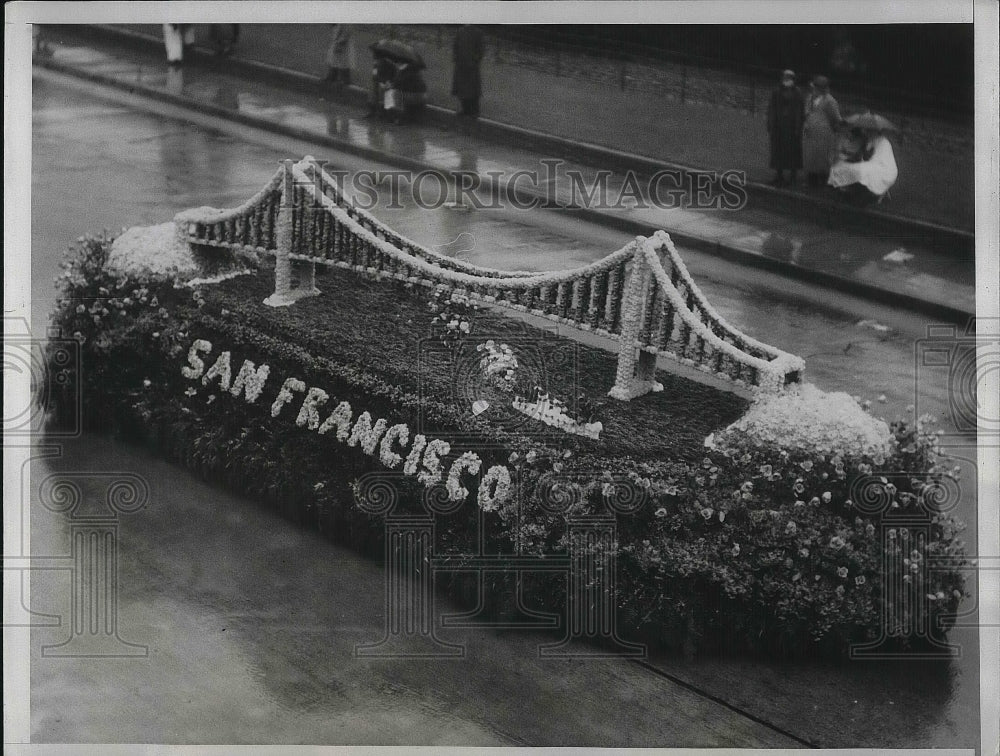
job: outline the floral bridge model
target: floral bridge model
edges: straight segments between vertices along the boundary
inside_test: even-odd
[[[559,617],[568,637],[600,653],[642,653],[635,641],[787,654],[891,655],[921,649],[946,656],[954,652],[945,637],[965,593],[962,528],[949,513],[958,498],[954,473],[938,447],[931,418],[887,423],[870,415],[855,399],[802,384],[803,360],[737,332],[706,303],[666,233],[657,232],[578,270],[540,273],[486,269],[438,254],[399,236],[345,198],[318,162],[288,162],[258,194],[236,209],[199,208],[178,214],[172,223],[82,239],[69,255],[54,324],[79,342],[82,370],[49,360],[49,395],[56,397],[53,423],[66,419],[82,395],[84,425],[143,440],[198,471],[247,494],[280,504],[288,514],[398,567],[400,543],[417,544],[429,566],[418,578],[474,605],[467,622],[547,628]],[[673,360],[725,380],[731,392],[661,369]],[[386,612],[408,612],[390,586]],[[416,535],[401,536],[398,522],[418,523]],[[396,637],[358,649],[377,654]],[[389,627],[424,627],[424,620]]]

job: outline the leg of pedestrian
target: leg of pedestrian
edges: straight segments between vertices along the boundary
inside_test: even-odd
[[[183,59],[183,40],[181,32],[178,25],[174,24],[163,24],[164,42],[168,64],[173,65],[180,65]]]

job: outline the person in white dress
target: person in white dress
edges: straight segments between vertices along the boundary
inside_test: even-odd
[[[172,66],[182,65],[185,48],[193,44],[195,40],[194,27],[190,24],[163,24],[164,41],[168,63]]]
[[[898,178],[898,169],[891,143],[881,131],[863,131],[864,145],[861,155],[851,154],[849,150],[842,151],[837,161],[831,166],[828,185],[871,201],[881,201]]]

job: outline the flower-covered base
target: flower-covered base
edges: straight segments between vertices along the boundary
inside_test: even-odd
[[[309,288],[295,289],[281,293],[275,292],[263,300],[263,303],[272,307],[283,307],[291,305],[300,300],[306,298],[320,295],[321,291],[315,287]]]
[[[844,392],[825,392],[813,385],[807,383],[793,385],[778,393],[759,393],[748,411],[739,419],[723,431],[706,439],[706,447],[725,443],[729,437],[743,437],[754,439],[758,445],[773,445],[789,447],[820,454],[832,453],[870,455],[877,459],[884,459],[889,453],[891,436],[889,425],[871,415],[853,398]]]
[[[87,238],[73,251],[52,325],[79,342],[82,371],[49,354],[47,397],[70,419],[82,401],[84,426],[134,434],[191,467],[250,495],[269,500],[357,548],[382,544],[387,513],[441,513],[440,543],[458,567],[477,543],[495,554],[549,560],[570,554],[579,523],[601,521],[615,533],[590,544],[614,570],[617,611],[624,631],[672,645],[692,641],[700,648],[815,653],[821,648],[845,655],[860,644],[886,637],[895,648],[944,637],[965,595],[965,557],[958,524],[949,512],[957,485],[926,421],[881,423],[847,398],[808,388],[762,400],[740,420],[747,403],[732,394],[660,372],[666,390],[641,402],[608,401],[603,395],[617,371],[614,355],[482,312],[430,309],[426,291],[400,283],[373,283],[349,270],[326,270],[318,281],[325,295],[309,297],[290,310],[261,304],[274,285],[271,268],[191,287],[179,285],[190,278],[110,264],[111,240]],[[556,430],[516,412],[513,423],[478,404],[536,385],[553,405],[560,398],[588,421],[601,418],[600,439]],[[566,575],[547,573],[524,577],[523,607],[546,612],[566,611]],[[626,383],[625,397],[656,390],[655,380]],[[701,445],[715,428],[716,444]]]
[[[624,401],[629,401],[634,398],[650,393],[657,393],[663,391],[664,387],[663,384],[654,380],[634,380],[623,386],[621,385],[615,385],[608,394],[612,398]]]

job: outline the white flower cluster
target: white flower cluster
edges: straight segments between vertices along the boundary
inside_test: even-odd
[[[883,456],[889,452],[891,434],[887,424],[864,411],[852,397],[845,393],[827,393],[808,383],[793,387],[779,394],[760,394],[743,416],[719,434],[710,436],[705,443],[720,448],[727,448],[730,441],[740,437],[747,438],[757,445],[775,445],[783,448],[822,453]]]
[[[176,235],[174,223],[167,223],[145,227],[134,227],[126,229],[112,242],[106,265],[110,269],[120,273],[157,275],[172,278],[187,276],[197,272],[198,268],[187,243],[181,242]]]
[[[182,375],[191,380],[201,379],[202,384],[207,386],[209,382],[218,379],[221,388],[230,392],[232,396],[238,398],[242,393],[248,403],[255,403],[262,391],[270,372],[269,365],[263,365],[258,368],[252,360],[244,360],[233,381],[232,376],[230,351],[223,351],[209,369],[205,372],[205,363],[198,355],[202,353],[206,354],[212,351],[212,343],[202,339],[196,339],[189,348],[187,358],[189,364],[181,368]]]
[[[436,293],[435,302],[431,302],[431,307],[438,312],[431,321],[442,326],[445,330],[444,337],[448,339],[455,339],[469,333],[472,328],[472,322],[459,312],[452,312],[451,305],[460,305],[467,306],[469,303],[467,298],[453,295],[440,304],[438,301],[443,290],[439,289]]]
[[[520,367],[512,349],[505,343],[497,344],[492,338],[483,344],[479,344],[476,348],[478,352],[484,353],[480,360],[480,367],[486,380],[490,384],[503,391],[511,391],[514,387],[515,371]]]
[[[466,499],[469,493],[468,489],[461,485],[460,477],[463,472],[467,472],[472,475],[476,475],[480,471],[482,462],[478,456],[471,452],[464,452],[452,465],[446,483],[446,487],[451,501],[461,501]]]
[[[451,453],[450,443],[440,439],[427,439],[423,434],[415,434],[405,460],[397,450],[403,451],[412,438],[408,426],[401,423],[390,426],[385,418],[374,420],[367,410],[355,417],[349,402],[340,402],[322,422],[319,408],[330,401],[329,393],[319,387],[309,387],[300,379],[290,376],[282,384],[270,408],[271,417],[276,417],[300,394],[304,395],[295,420],[297,426],[325,435],[336,428],[336,439],[377,458],[386,468],[395,469],[403,462],[403,473],[430,487],[444,480],[450,500],[464,501],[470,492],[462,483],[462,475],[478,476],[483,462],[474,452],[465,452],[452,461],[445,478],[444,458]],[[268,364],[257,368],[251,360],[245,360],[233,381],[230,351],[223,351],[206,371],[203,356],[213,351],[213,345],[205,339],[195,339],[188,351],[187,364],[181,368],[182,376],[206,386],[216,382],[236,398],[243,394],[248,403],[254,403],[261,394],[270,373]],[[503,465],[494,465],[486,471],[479,486],[477,502],[484,509],[494,509],[504,502],[510,494],[510,473]],[[185,393],[190,396],[198,394],[196,389],[189,386]]]
[[[496,465],[489,468],[482,479],[479,494],[479,506],[485,511],[495,511],[510,497],[512,485],[509,469],[501,465]]]

